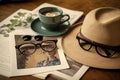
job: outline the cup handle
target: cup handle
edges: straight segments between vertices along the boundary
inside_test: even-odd
[[[62,15],[62,17],[60,24],[61,24],[69,20],[70,18],[71,17],[67,14],[63,14],[65,15]],[[66,17],[65,19],[62,18]]]

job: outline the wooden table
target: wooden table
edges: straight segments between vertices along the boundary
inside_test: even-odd
[[[64,7],[70,9],[84,11],[84,15],[86,15],[90,10],[100,7],[113,7],[120,8],[120,0],[22,0],[25,2],[12,2],[1,4],[0,2],[0,21],[1,21],[8,17],[9,16],[14,12],[21,8],[25,9],[32,10],[39,6],[41,4],[45,2],[53,4]],[[82,80],[120,80],[120,69],[118,70],[108,70],[102,69],[90,68],[86,73],[81,79]],[[0,80],[42,80],[37,78],[36,78],[32,76],[26,76],[18,77],[8,78],[1,76],[0,75]],[[53,77],[48,77],[47,80],[57,80],[52,78]],[[83,17],[81,20],[82,20],[85,18]]]

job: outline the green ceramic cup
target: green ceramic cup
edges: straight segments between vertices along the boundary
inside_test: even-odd
[[[69,20],[70,18],[71,17],[67,14],[63,14],[63,12],[60,8],[54,7],[44,7],[40,9],[38,13],[39,17],[39,19],[44,27],[49,30],[58,30],[58,27],[61,27],[58,25],[60,25]]]

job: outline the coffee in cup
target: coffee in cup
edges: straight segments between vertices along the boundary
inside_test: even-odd
[[[48,17],[52,17],[60,15],[60,13],[56,11],[57,12],[53,11],[55,12],[51,11],[52,12],[46,12],[42,14]]]
[[[57,30],[58,29],[58,25],[60,28],[59,24],[60,25],[69,20],[70,18],[71,17],[67,14],[63,14],[63,12],[60,8],[54,7],[44,7],[40,9],[38,13],[39,15],[39,19],[44,27],[49,30]]]

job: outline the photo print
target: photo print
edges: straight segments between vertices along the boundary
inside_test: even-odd
[[[67,75],[72,76],[70,77],[74,76],[83,65],[84,64],[81,64],[73,60],[67,56],[66,56],[68,63],[70,67],[71,68],[61,70],[57,70],[60,72]]]
[[[59,57],[58,52],[57,48],[58,50],[57,44],[58,40],[56,39],[49,40],[49,39],[47,40],[45,40],[44,41],[43,36],[37,35],[15,35],[15,41],[16,47],[15,45],[16,50],[17,66],[18,69],[31,68],[44,67],[51,66],[60,65],[61,63]]]

